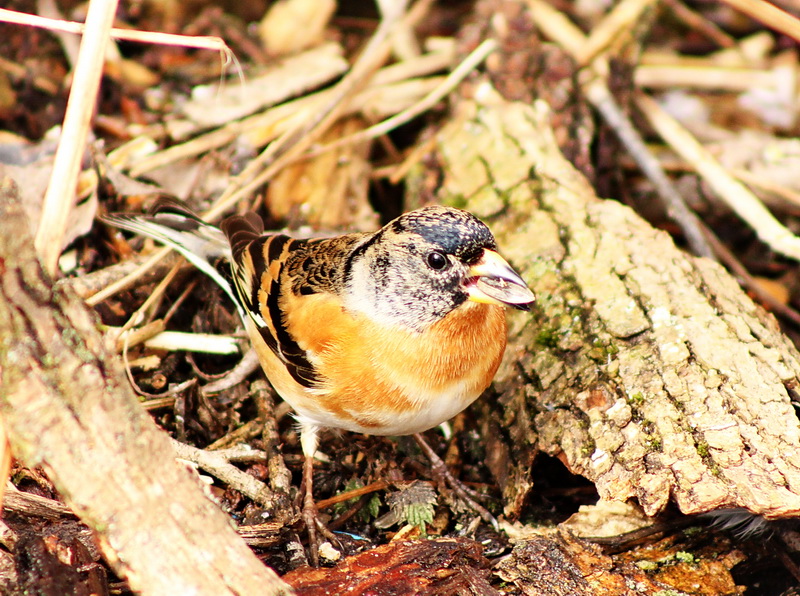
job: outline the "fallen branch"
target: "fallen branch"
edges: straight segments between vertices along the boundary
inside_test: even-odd
[[[55,290],[36,259],[27,222],[12,184],[6,180],[0,187],[0,363],[0,410],[14,453],[30,467],[42,465],[70,508],[98,534],[104,555],[115,572],[128,580],[133,591],[156,595],[183,593],[218,595],[289,594],[281,580],[255,557],[236,535],[227,516],[208,500],[194,479],[177,463],[170,441],[138,404],[115,354],[105,344],[95,318],[69,289]]]
[[[496,98],[479,109],[467,101],[439,137],[439,156],[445,172],[440,198],[466,207],[490,223],[504,252],[538,296],[533,315],[515,314],[505,362],[494,383],[501,396],[484,407],[498,409],[485,418],[488,462],[503,487],[509,515],[518,514],[530,485],[529,466],[537,448],[559,458],[574,472],[593,480],[602,498],[618,500],[636,498],[648,514],[658,513],[672,499],[684,513],[698,513],[722,507],[742,507],[766,517],[797,516],[800,512],[800,425],[790,396],[800,384],[800,353],[779,330],[776,321],[748,298],[732,277],[715,263],[680,252],[666,233],[654,229],[623,204],[598,199],[588,183],[559,152],[543,104],[508,103]],[[487,428],[508,428],[507,440]]]

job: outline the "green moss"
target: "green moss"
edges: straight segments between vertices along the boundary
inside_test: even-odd
[[[410,525],[417,526],[423,536],[426,536],[426,526],[433,521],[435,510],[433,503],[416,503],[405,508],[403,512],[404,521]]]
[[[661,451],[663,446],[661,438],[655,435],[649,435],[645,441],[647,446],[650,451]]]
[[[638,568],[644,571],[649,572],[656,571],[659,567],[658,563],[653,561],[641,560],[635,563]]]
[[[674,555],[676,560],[684,563],[693,565],[697,564],[697,560],[695,556],[691,553],[684,551],[679,551]]]
[[[619,348],[613,343],[605,339],[596,336],[592,341],[592,347],[588,352],[588,357],[601,364],[606,364],[619,352]]]
[[[556,328],[549,327],[551,328],[544,328],[540,329],[536,336],[535,340],[538,345],[548,348],[553,349],[557,348],[559,339]]]
[[[706,533],[706,528],[699,526],[691,526],[683,530],[683,534],[688,538],[693,538]]]
[[[696,439],[695,443],[695,447],[698,454],[714,476],[721,477],[722,471],[718,464],[711,458],[710,447],[706,441],[702,439]]]
[[[377,493],[373,493],[365,505],[358,511],[356,519],[364,523],[370,523],[373,519],[377,518],[380,512],[381,502],[380,498]],[[360,497],[355,497],[345,501],[333,505],[333,510],[336,515],[341,515],[357,503]],[[344,489],[340,494],[361,488],[364,486],[359,479],[352,479],[345,485]]]
[[[640,407],[644,404],[645,400],[644,396],[641,392],[637,392],[628,396],[626,402],[632,407]]]

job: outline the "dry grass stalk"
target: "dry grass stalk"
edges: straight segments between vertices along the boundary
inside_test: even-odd
[[[692,250],[698,255],[713,258],[713,253],[699,225],[697,218],[687,207],[682,197],[650,151],[628,117],[618,105],[606,83],[609,67],[604,57],[594,59],[582,80],[583,91],[590,102],[601,114],[642,170],[652,182],[673,219],[680,225]],[[527,0],[534,18],[543,32],[574,57],[579,55],[586,43],[586,37],[567,17],[542,0]],[[648,3],[643,2],[636,4],[642,12],[649,7]]]
[[[232,57],[232,52],[225,42],[221,38],[213,36],[190,36],[157,32],[140,31],[113,27],[109,29],[110,37],[117,40],[153,44],[187,47],[220,52],[226,57]],[[35,15],[0,8],[0,22],[22,25],[75,34],[83,34],[86,29],[86,24],[47,18]]]
[[[793,259],[800,260],[800,239],[792,233],[775,218],[758,198],[743,185],[704,148],[689,131],[667,113],[651,97],[640,93],[637,97],[637,106],[664,140],[669,144],[672,149],[695,168],[697,172],[716,192],[756,233],[761,240],[775,251]]]
[[[330,99],[314,114],[274,141],[233,180],[229,188],[204,216],[214,221],[241,199],[248,197],[270,179],[287,164],[299,156],[319,138],[341,115],[349,99],[368,77],[388,58],[389,42],[392,32],[403,22],[418,22],[427,11],[431,0],[419,0],[410,11],[405,13],[406,1],[398,2],[394,10],[383,18],[379,26],[348,73],[335,87]]]
[[[763,0],[724,0],[725,3],[738,10],[765,24],[769,27],[794,39],[800,42],[800,21],[796,17],[773,5]]]
[[[135,177],[152,170],[185,158],[195,156],[230,143],[242,136],[254,147],[261,147],[289,132],[305,121],[330,101],[335,90],[329,89],[309,94],[276,106],[265,111],[225,125],[180,144],[174,145],[160,152],[133,157],[127,162],[130,175]],[[369,86],[354,95],[341,115],[351,115],[360,111],[383,113],[385,106],[375,101],[376,94],[383,93],[393,96],[404,93],[397,85],[417,85],[416,98],[430,91],[430,85],[439,83],[440,79],[435,77],[429,80],[409,80],[424,76],[447,67],[452,62],[453,50],[439,51],[424,55],[412,63],[399,63],[380,70],[371,78]],[[181,121],[170,125],[185,127],[190,123]]]
[[[241,353],[239,343],[234,337],[227,335],[165,331],[162,319],[139,328],[123,331],[122,328],[112,327],[107,328],[108,333],[119,334],[116,347],[120,352],[123,347],[123,342],[127,341],[129,348],[143,343],[146,348],[169,351],[185,351],[221,355],[232,355]]]
[[[615,41],[625,38],[622,34],[631,30],[646,11],[655,4],[655,0],[622,0],[612,8],[606,17],[595,26],[580,49],[573,54],[576,61],[580,66],[588,65],[599,55],[607,50]]]
[[[75,192],[86,140],[100,82],[105,52],[117,5],[117,0],[90,0],[87,14],[86,31],[82,41],[65,115],[62,131],[47,191],[45,195],[41,218],[35,240],[36,250],[47,272],[55,278],[69,213],[75,198]]]

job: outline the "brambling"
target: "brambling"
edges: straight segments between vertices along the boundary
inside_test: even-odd
[[[296,239],[282,233],[265,233],[261,217],[251,212],[227,218],[219,228],[204,222],[176,201],[161,199],[150,215],[116,214],[101,218],[108,224],[153,238],[177,250],[222,287],[235,303],[267,377],[279,395],[293,407],[300,426],[301,445],[305,458],[303,516],[309,532],[312,560],[316,565],[317,517],[312,494],[312,464],[321,427],[330,427],[374,435],[415,435],[443,423],[469,406],[490,385],[506,346],[505,305],[528,311],[535,295],[497,251],[496,242],[487,226],[472,214],[451,207],[429,206],[401,215],[374,233],[352,233],[330,238]],[[230,263],[232,284],[214,267],[221,257]]]

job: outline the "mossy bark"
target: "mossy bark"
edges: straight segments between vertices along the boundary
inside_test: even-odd
[[[532,313],[513,313],[510,318],[510,343],[494,386],[499,398],[489,401],[483,427],[493,445],[493,468],[504,489],[507,515],[516,516],[532,483],[529,466],[537,449],[557,456],[574,472],[593,480],[603,498],[624,500],[635,496],[648,514],[658,513],[672,498],[685,514],[737,506],[772,518],[800,514],[800,425],[792,401],[800,374],[800,354],[779,329],[775,319],[751,301],[727,272],[710,260],[695,258],[677,248],[671,238],[616,201],[599,199],[584,178],[563,158],[554,141],[545,106],[496,101],[482,105],[462,101],[451,122],[439,133],[437,149],[443,176],[438,193],[443,202],[471,210],[490,224],[503,252],[535,291],[538,301]]]

